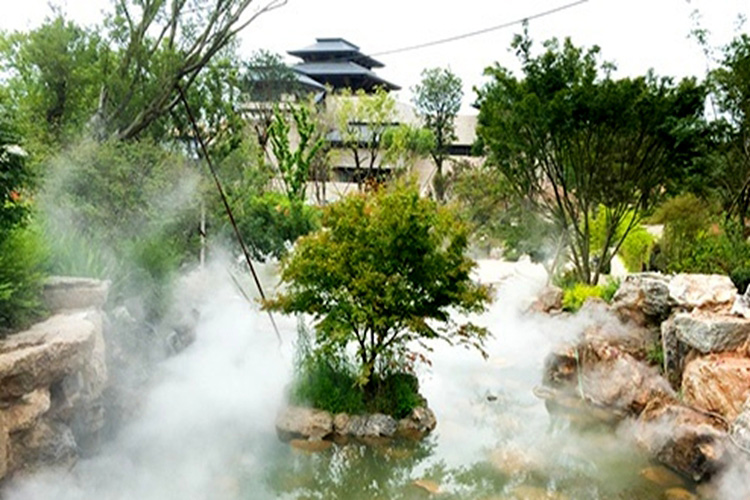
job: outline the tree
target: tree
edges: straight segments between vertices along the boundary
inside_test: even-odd
[[[381,148],[383,137],[387,130],[395,126],[397,118],[396,102],[383,87],[378,87],[374,93],[368,94],[361,89],[354,93],[345,89],[340,95],[333,113],[336,130],[338,134],[338,141],[342,147],[350,152],[357,172],[356,176],[357,182],[361,185],[362,181],[379,177],[381,164]]]
[[[500,170],[516,193],[561,232],[578,280],[588,283],[596,283],[629,232],[654,205],[670,176],[678,174],[693,160],[694,136],[703,132],[702,114],[705,90],[691,78],[676,84],[668,78],[657,78],[650,73],[643,77],[615,80],[611,78],[612,65],[597,63],[598,47],[585,51],[566,40],[562,45],[554,39],[545,43],[545,52],[533,58],[530,52],[532,44],[528,36],[517,36],[513,45],[521,62],[524,79],[518,79],[499,64],[485,71],[493,80],[478,91],[479,114],[478,137],[490,163]],[[592,245],[591,220],[604,213],[605,227],[601,246]],[[622,229],[622,222],[627,219],[630,223]]]
[[[310,175],[311,166],[324,144],[324,138],[317,133],[315,122],[311,119],[311,110],[306,105],[289,105],[288,109],[295,124],[295,131],[298,139],[295,149],[291,145],[291,127],[278,105],[275,109],[274,119],[269,128],[269,134],[271,146],[286,193],[290,201],[294,203],[301,203],[305,201],[307,181]]]
[[[456,140],[454,122],[460,108],[463,93],[461,79],[446,68],[432,68],[423,70],[421,83],[415,86],[413,90],[414,96],[413,101],[416,107],[417,112],[424,122],[425,126],[431,131],[434,137],[434,143],[430,154],[437,168],[435,187],[435,193],[438,200],[443,202],[445,193],[445,188],[443,166],[449,155],[448,147]]]
[[[322,221],[323,229],[300,239],[291,255],[281,263],[281,280],[287,287],[264,306],[270,309],[290,313],[310,313],[316,321],[316,335],[319,346],[341,352],[350,344],[355,345],[360,371],[360,383],[366,390],[373,378],[385,371],[389,363],[398,363],[406,353],[410,342],[439,338],[480,348],[488,332],[470,323],[455,325],[450,316],[451,309],[466,313],[482,311],[489,298],[488,288],[472,282],[469,275],[475,263],[463,255],[467,245],[468,231],[449,210],[419,196],[417,188],[398,181],[393,186],[366,193],[356,193],[326,207]]]
[[[734,219],[739,227],[743,228],[743,234],[746,239],[750,230],[748,226],[750,215],[750,36],[743,34],[732,41],[724,50],[724,57],[720,66],[710,74],[710,79],[715,92],[717,105],[721,114],[715,123],[718,139],[714,149],[720,153],[713,156],[713,183],[728,217]]]
[[[211,3],[206,0],[115,0],[115,13],[108,18],[109,42],[117,56],[112,63],[110,77],[102,89],[98,114],[105,131],[121,139],[134,139],[155,121],[171,112],[179,103],[179,88],[188,89],[215,55],[230,43],[236,35],[260,15],[285,5],[287,0],[266,0],[250,13],[250,7],[258,4],[257,0],[225,0]]]

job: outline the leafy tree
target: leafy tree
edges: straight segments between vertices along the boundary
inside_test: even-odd
[[[114,14],[107,19],[109,42],[117,56],[113,63],[110,76],[100,96],[99,116],[105,131],[121,139],[130,139],[138,136],[154,122],[174,110],[179,102],[178,88],[188,89],[212,59],[233,40],[235,36],[261,14],[285,5],[286,0],[269,0],[262,2],[251,0],[226,0],[212,3],[205,0],[178,0],[171,2],[163,0],[115,0]]]
[[[67,138],[80,132],[96,110],[98,94],[106,76],[106,49],[104,41],[95,30],[86,30],[58,14],[31,32],[17,32],[0,37],[0,52],[2,56],[2,68],[8,76],[8,93],[13,102],[17,124],[32,149],[53,148]]]
[[[354,93],[348,90],[342,91],[336,103],[334,111],[334,121],[340,145],[351,154],[351,158],[357,171],[357,182],[361,184],[362,180],[375,178],[379,177],[382,160],[382,140],[388,130],[396,125],[397,117],[396,100],[384,89],[380,86],[374,93],[370,94],[361,89]]]
[[[461,79],[446,68],[433,68],[422,71],[422,82],[413,88],[414,96],[414,102],[417,112],[434,136],[434,142],[430,154],[437,168],[435,188],[435,193],[438,200],[443,202],[445,194],[444,184],[442,180],[444,176],[443,167],[445,162],[449,156],[448,148],[456,139],[454,122],[460,108],[463,93]]]
[[[416,188],[399,181],[392,186],[365,193],[357,193],[326,207],[322,221],[323,229],[300,239],[291,255],[282,262],[281,279],[288,286],[264,306],[287,313],[308,313],[315,317],[317,341],[320,347],[342,353],[350,343],[355,346],[359,365],[359,383],[367,391],[373,379],[405,356],[409,342],[437,338],[480,348],[488,332],[470,323],[457,325],[451,320],[450,311],[480,312],[489,299],[488,288],[470,281],[470,273],[475,263],[463,255],[467,245],[468,231],[447,208],[438,207],[433,201],[421,198]]]
[[[560,230],[579,280],[588,283],[596,283],[629,232],[654,205],[670,177],[684,168],[693,158],[694,136],[703,130],[702,113],[705,94],[703,87],[690,78],[676,84],[668,78],[659,79],[650,73],[643,77],[614,80],[610,74],[611,65],[597,63],[598,47],[585,51],[566,40],[562,45],[556,40],[546,41],[544,54],[532,57],[530,38],[517,36],[513,45],[521,62],[524,78],[519,80],[508,70],[498,65],[485,71],[493,80],[478,91],[480,109],[478,135],[489,161],[507,178],[515,193]],[[601,210],[606,222],[602,246],[593,246],[590,222]],[[626,216],[631,224],[619,231]]]
[[[297,137],[296,146],[292,148],[291,128],[287,118],[278,105],[275,109],[274,119],[269,129],[271,148],[289,200],[294,203],[304,202],[306,195],[306,188],[312,164],[324,145],[324,138],[317,132],[315,123],[312,119],[310,109],[304,105],[289,105],[287,108],[294,122]]]
[[[728,217],[733,218],[739,226],[746,228],[740,233],[746,238],[750,232],[748,225],[750,218],[750,143],[750,36],[743,34],[735,39],[725,48],[721,66],[711,73],[710,78],[715,92],[717,106],[721,114],[715,124],[718,133],[717,144],[715,150],[718,154],[713,155],[713,184]]]

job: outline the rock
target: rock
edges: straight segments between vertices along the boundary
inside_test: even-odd
[[[0,341],[0,400],[18,398],[40,387],[48,386],[70,374],[82,370],[89,361],[92,352],[96,346],[97,327],[85,312],[67,315],[56,315],[24,332],[18,333]]]
[[[737,295],[730,311],[730,314],[750,319],[750,285],[746,290],[743,295]]]
[[[575,381],[578,367],[578,355],[575,346],[567,345],[562,345],[554,349],[545,359],[543,373],[543,385],[555,388],[564,387]]]
[[[678,339],[693,348],[703,353],[719,352],[731,350],[740,346],[750,338],[750,320],[738,317],[720,314],[713,314],[700,311],[691,313],[677,313],[671,320],[671,328],[673,328]]]
[[[390,438],[394,436],[398,428],[398,424],[392,417],[382,414],[373,414],[371,415],[360,415],[350,416],[343,434],[358,438],[379,438],[381,437]]]
[[[397,432],[399,436],[412,439],[420,439],[435,429],[437,422],[436,418],[432,410],[426,407],[418,407],[413,409],[410,415],[398,421]]]
[[[563,291],[561,288],[549,285],[543,288],[536,299],[529,308],[529,311],[540,313],[548,313],[552,311],[558,311],[562,309]]]
[[[16,471],[20,470],[33,471],[45,466],[53,466],[70,467],[77,461],[77,447],[72,431],[63,423],[41,419],[37,424],[27,431],[20,432],[12,435],[10,453],[12,470]]]
[[[345,413],[339,413],[334,416],[333,422],[333,426],[334,432],[340,435],[344,435],[350,420],[350,416]]]
[[[101,281],[95,279],[57,276],[48,278],[44,285],[43,291],[44,301],[48,308],[53,312],[57,312],[65,310],[71,310],[93,308],[102,308],[107,300],[110,285],[110,281]]]
[[[750,398],[744,404],[741,412],[732,423],[730,430],[733,443],[742,448],[750,450]]]
[[[658,373],[654,368],[650,367],[627,354],[620,354],[584,370],[582,378],[582,389],[585,397],[598,406],[618,410],[622,412],[637,415],[644,409],[649,402],[655,399],[664,400],[674,400],[676,395],[669,385]]]
[[[725,451],[726,429],[723,422],[689,407],[669,402],[654,400],[645,408],[637,422],[636,431],[636,441],[658,461],[681,474],[697,482],[708,479],[721,468]]]
[[[0,421],[0,479],[4,478],[7,474],[10,466],[9,462],[10,442],[9,435]]]
[[[0,421],[4,422],[5,432],[10,433],[27,430],[33,426],[36,422],[50,407],[50,391],[46,388],[40,388],[22,397],[15,401],[7,408],[0,411],[1,416]]]
[[[615,294],[611,307],[622,321],[630,321],[637,325],[644,326],[659,323],[669,315],[671,308],[669,297],[669,277],[656,273],[639,273],[626,276]]]
[[[428,479],[419,479],[412,482],[413,485],[431,494],[437,494],[441,493],[440,485],[436,482]]]
[[[718,413],[731,421],[739,415],[745,402],[750,396],[750,359],[733,353],[719,353],[697,358],[688,363],[683,374],[682,391],[683,397],[686,403],[704,410]]]
[[[737,294],[737,290],[729,277],[724,275],[684,274],[678,274],[671,279],[668,286],[670,299],[675,306],[684,310],[703,309],[710,309],[715,310],[725,308],[729,309]]]
[[[661,340],[662,350],[664,358],[663,363],[663,369],[666,377],[672,387],[678,390],[681,385],[684,368],[688,356],[691,352],[692,348],[678,337],[677,329],[674,323],[674,315],[661,324]]]
[[[278,415],[275,424],[277,433],[280,439],[284,441],[289,441],[296,438],[307,439],[322,439],[333,433],[333,418],[330,413],[325,411],[306,407],[288,406]]]
[[[664,491],[664,500],[698,500],[698,496],[691,493],[683,488],[670,488]]]
[[[640,475],[647,480],[657,485],[665,488],[679,486],[683,486],[685,482],[682,477],[663,466],[652,466],[643,469],[640,471]]]
[[[544,470],[543,457],[535,453],[535,450],[529,449],[521,449],[512,447],[505,447],[492,451],[489,456],[489,463],[496,469],[505,475],[511,477],[527,474]]]
[[[328,450],[333,445],[333,441],[323,440],[311,440],[293,439],[288,442],[293,448],[299,450],[311,453],[316,453]]]

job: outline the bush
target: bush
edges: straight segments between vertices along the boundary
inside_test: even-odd
[[[730,277],[732,281],[737,288],[740,294],[744,294],[750,284],[750,267],[746,266],[735,268],[730,274]]]
[[[362,414],[366,412],[387,414],[399,419],[408,416],[415,407],[425,404],[424,398],[419,394],[418,380],[414,375],[401,372],[391,373],[382,377],[374,377],[366,392],[358,383],[358,370],[356,365],[343,354],[312,348],[309,333],[300,323],[295,365],[295,372],[289,395],[292,404],[309,406],[334,413]]]
[[[5,234],[0,241],[0,334],[4,335],[13,330],[25,327],[42,314],[43,310],[41,295],[44,276],[43,270],[45,262],[46,253],[41,239],[36,231],[28,227],[16,227]]]
[[[630,231],[623,242],[619,250],[620,255],[626,268],[630,272],[641,272],[646,268],[650,260],[651,254],[654,244],[654,239],[643,226],[638,226]]]
[[[580,283],[575,283],[572,287],[564,289],[563,298],[563,310],[571,312],[575,312],[579,310],[588,298],[594,297],[604,299],[607,303],[611,302],[620,284],[618,280],[612,280],[604,285],[591,285]]]

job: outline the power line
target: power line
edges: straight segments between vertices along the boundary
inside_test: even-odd
[[[509,22],[487,28],[482,29],[445,38],[418,44],[369,54],[370,57],[382,56],[411,51],[460,40],[502,29],[531,20],[551,15],[574,7],[589,1],[587,0],[579,0],[545,11]]]

